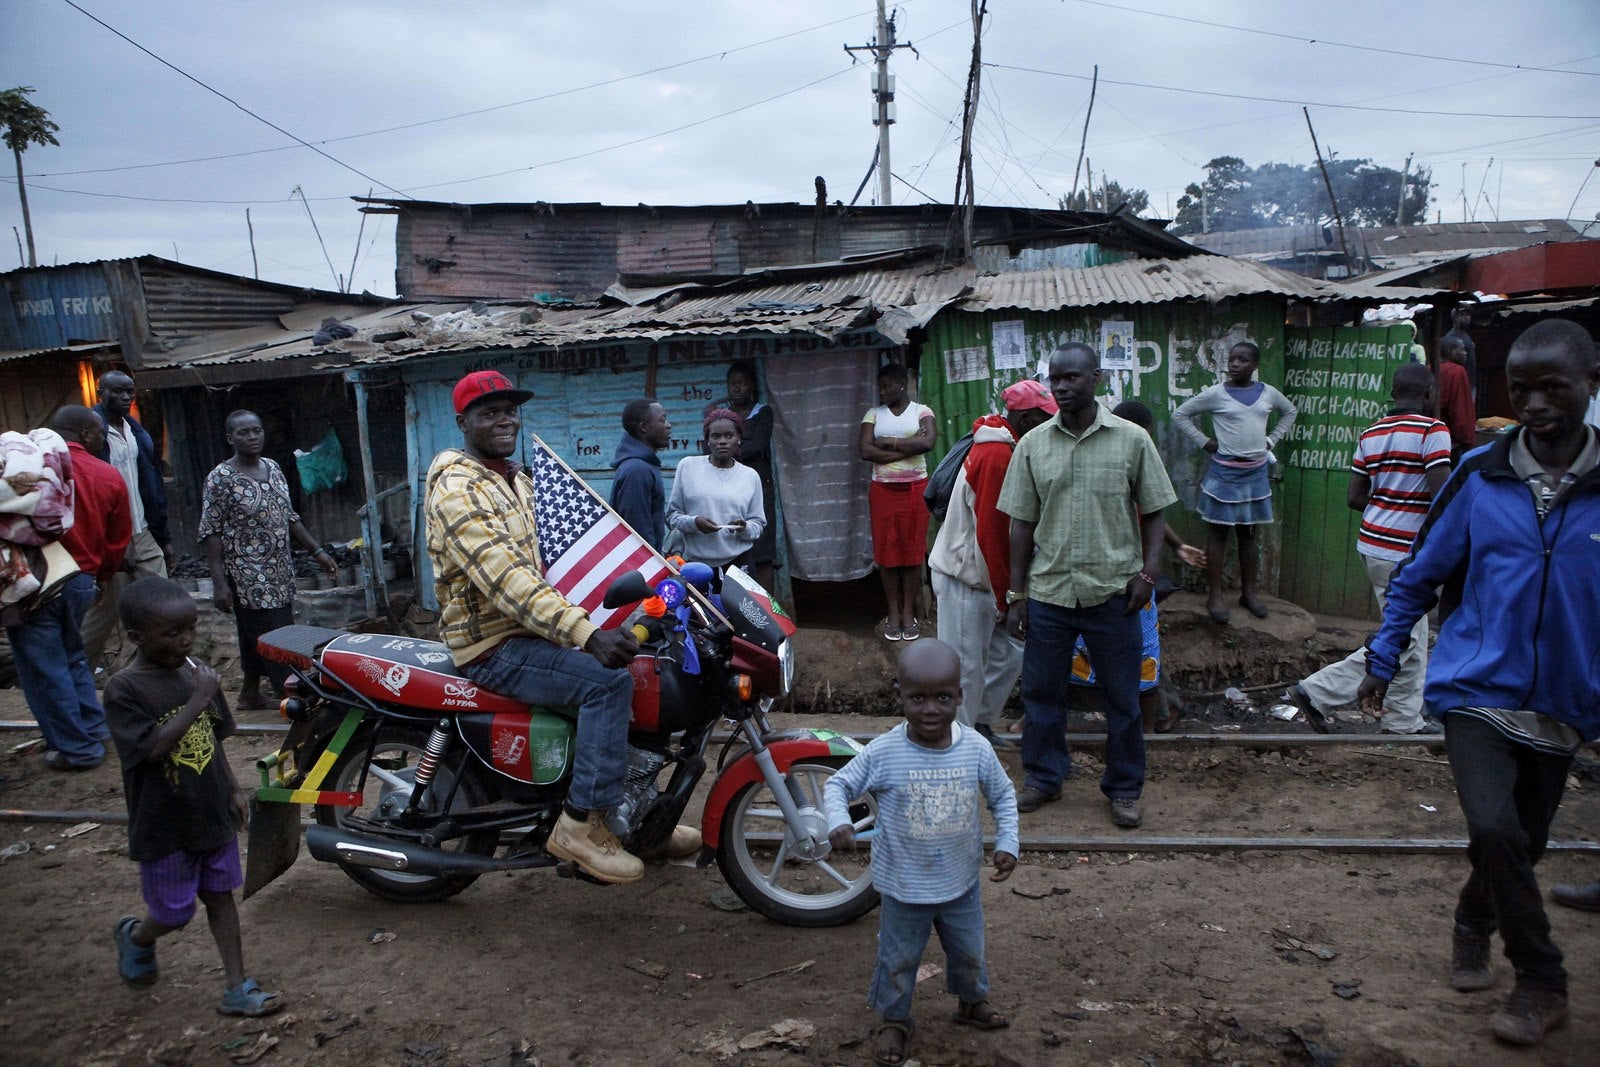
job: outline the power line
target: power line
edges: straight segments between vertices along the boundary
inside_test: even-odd
[[[62,0],[68,5],[142,52],[184,77],[229,103],[239,110],[339,166],[354,173],[372,183],[402,196],[406,194],[346,163],[251,110],[225,94],[161,57],[78,5],[74,0]]]
[[[797,93],[850,72],[854,68],[846,67],[806,83],[762,99],[723,112],[622,142],[552,160],[492,173],[410,187],[413,192],[461,184],[535,170],[593,156],[673,134],[751,109]],[[278,200],[228,200],[149,197],[68,189],[30,183],[30,189],[41,189],[67,194],[158,203],[182,203],[237,206],[280,203]],[[348,199],[341,196],[308,198],[315,202]],[[411,195],[384,184],[383,187],[411,199]],[[0,183],[15,184],[15,179],[0,177]]]
[[[846,67],[806,83],[765,98],[710,116],[664,130],[600,148],[530,165],[497,172],[411,187],[418,191],[466,183],[525,172],[589,157],[640,143],[702,125],[794,94],[850,72],[854,68]]]
[[[749,50],[827,28],[860,17],[857,13],[804,29],[642,71],[554,91],[543,95],[388,127],[315,140],[311,145],[325,145],[408,130],[496,112],[610,86]],[[202,157],[110,167],[28,174],[28,178],[49,178],[156,168],[217,161],[292,150],[296,146],[284,145]],[[945,28],[965,24],[966,19]],[[939,30],[929,38],[945,31]]]
[[[1499,62],[1458,57],[1436,55],[1409,50],[1401,50],[1330,40],[1211,21],[1163,12],[1140,9],[1098,0],[1074,0],[1082,4],[1187,23],[1259,35],[1308,44],[1359,50],[1412,59],[1421,59],[1493,67],[1521,71],[1569,74],[1583,76],[1600,77],[1600,72]]]
[[[1381,107],[1357,104],[1344,104],[1242,94],[1139,82],[1100,79],[1107,84],[1221,98],[1323,108],[1446,117],[1563,121],[1600,119],[1600,115],[1548,115],[1469,112]],[[988,62],[984,66],[1089,82],[1089,76],[1022,66]]]

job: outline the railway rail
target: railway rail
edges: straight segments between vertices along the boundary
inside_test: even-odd
[[[1215,853],[1309,851],[1336,854],[1452,854],[1466,852],[1467,840],[1452,838],[1376,838],[1305,836],[1147,835],[1136,832],[1118,835],[1027,834],[1025,830],[1019,846],[1023,852],[1173,853]],[[1146,742],[1153,750],[1217,747],[1334,749],[1376,745],[1410,748],[1442,748],[1441,735],[1304,734],[1229,732],[1213,733],[1172,733],[1147,736]],[[0,823],[123,824],[128,820],[124,811],[25,809],[0,809]],[[1551,841],[1546,847],[1551,852],[1600,853],[1600,841]],[[238,734],[269,736],[285,733],[288,726],[277,723],[240,723]],[[1104,733],[1070,733],[1069,744],[1089,748],[1104,747]],[[29,720],[0,720],[0,731],[33,731],[37,725]],[[878,732],[847,732],[858,741],[870,741]],[[725,734],[712,738],[716,743],[727,739]]]

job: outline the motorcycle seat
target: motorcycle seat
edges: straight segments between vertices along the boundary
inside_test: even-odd
[[[355,692],[374,701],[444,714],[463,713],[527,713],[530,705],[479,686],[466,677],[454,663],[451,652],[440,642],[393,635],[345,633],[324,645],[317,657],[321,669]]]

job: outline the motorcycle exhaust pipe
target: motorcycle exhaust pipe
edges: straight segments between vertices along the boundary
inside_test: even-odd
[[[499,857],[453,852],[412,842],[389,839],[318,824],[306,828],[306,844],[314,859],[326,862],[340,862],[361,867],[429,876],[463,875],[555,865],[556,859],[542,854],[510,857]]]

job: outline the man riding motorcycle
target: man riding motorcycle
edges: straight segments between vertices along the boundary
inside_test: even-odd
[[[439,633],[459,669],[477,685],[531,704],[578,707],[571,789],[546,845],[546,852],[571,862],[591,877],[610,883],[632,883],[643,877],[643,862],[625,851],[603,816],[623,799],[633,679],[625,668],[640,646],[631,631],[598,629],[582,608],[569,602],[544,580],[536,532],[533,482],[521,465],[510,459],[520,446],[520,406],[533,396],[494,370],[467,374],[454,388],[453,399],[464,447],[439,453],[427,474],[427,544],[441,610]],[[702,846],[699,830],[679,825],[665,850],[669,856],[690,855]]]

